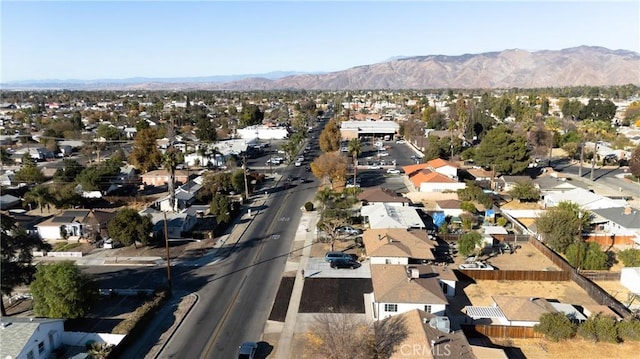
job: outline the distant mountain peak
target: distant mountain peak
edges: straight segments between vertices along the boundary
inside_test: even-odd
[[[582,45],[560,50],[540,50],[530,51],[517,48],[476,54],[407,56],[397,56],[380,63],[358,66],[344,70],[325,73],[308,73],[277,71],[264,74],[181,78],[140,78],[120,80],[78,81],[23,81],[7,83],[1,86],[6,89],[24,88],[29,89],[61,88],[76,89],[138,89],[142,88],[157,89],[175,88],[211,90],[294,90],[298,89],[315,90],[394,89],[492,88],[528,88],[582,86],[603,86],[633,84],[640,84],[640,54],[627,50],[612,50],[598,46]]]

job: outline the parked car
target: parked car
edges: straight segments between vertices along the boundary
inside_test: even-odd
[[[459,267],[460,269],[473,270],[494,270],[495,268],[488,264],[476,261],[477,262],[461,264]]]
[[[300,167],[302,164],[302,162],[298,161],[296,161],[294,165],[297,167]]]
[[[349,254],[339,251],[330,251],[325,254],[325,261],[327,262],[331,262],[337,259],[345,259],[352,260],[352,256]]]
[[[399,139],[400,140],[396,140],[396,144],[405,144],[406,142],[405,140]]]
[[[353,235],[357,235],[362,233],[363,232],[359,229],[349,226],[342,226],[344,227],[339,227],[336,231],[340,234]]]
[[[391,168],[386,171],[389,174],[399,174],[402,172],[398,169],[391,169]]]
[[[355,269],[359,267],[360,267],[360,263],[352,259],[336,259],[330,262],[330,267],[334,269],[339,269],[344,268]]]
[[[247,342],[243,343],[239,346],[238,359],[253,359],[255,358],[255,354],[257,350],[258,345],[254,342]]]
[[[368,169],[381,169],[381,167],[377,165],[371,165],[366,168]]]

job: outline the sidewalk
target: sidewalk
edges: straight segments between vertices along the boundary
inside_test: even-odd
[[[299,321],[299,316],[298,311],[302,295],[304,284],[304,268],[306,268],[312,245],[315,239],[315,230],[307,230],[307,228],[314,228],[317,221],[318,213],[317,211],[303,213],[299,226],[305,230],[298,232],[294,241],[304,241],[301,258],[296,268],[296,274],[288,308],[284,323],[276,322],[268,322],[266,326],[264,335],[270,333],[280,331],[279,337],[275,343],[270,343],[276,346],[275,359],[286,359],[292,357],[296,357],[296,355],[291,355],[295,348],[294,342],[294,338]],[[287,263],[288,268],[293,266]]]

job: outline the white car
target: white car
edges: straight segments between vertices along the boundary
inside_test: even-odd
[[[391,168],[387,170],[386,173],[391,174],[399,174],[402,172],[398,169],[391,169]]]
[[[476,261],[477,262],[461,264],[459,267],[460,269],[473,270],[495,270],[493,269],[495,268],[488,264]]]
[[[399,144],[404,144],[407,142],[404,140],[396,140],[396,142],[394,143]]]
[[[371,165],[366,168],[368,169],[381,169],[381,167],[377,165]]]
[[[299,161],[296,161],[295,164],[296,167],[299,167],[303,164]]]
[[[379,153],[380,158],[381,157],[384,157],[389,156],[389,153],[387,152],[383,152]]]

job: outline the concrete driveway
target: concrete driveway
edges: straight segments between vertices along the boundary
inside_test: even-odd
[[[320,257],[313,257],[309,258],[304,272],[305,278],[371,278],[369,260],[362,261],[360,267],[356,269],[334,269],[330,267],[329,262],[326,262],[324,258]]]

